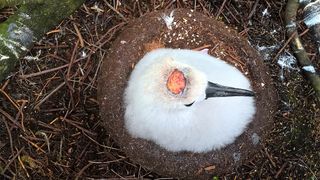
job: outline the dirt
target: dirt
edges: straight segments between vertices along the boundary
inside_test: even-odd
[[[4,179],[29,179],[120,178],[165,178],[131,161],[113,140],[109,132],[104,129],[100,119],[96,92],[98,73],[102,60],[118,35],[124,29],[127,22],[139,17],[148,12],[176,8],[188,8],[215,17],[230,27],[236,29],[255,48],[265,46],[278,45],[275,49],[259,50],[263,57],[279,96],[277,111],[272,129],[269,136],[265,138],[262,148],[244,164],[229,173],[222,176],[229,178],[292,178],[296,179],[320,177],[320,163],[319,106],[311,87],[297,69],[284,69],[284,79],[280,79],[281,69],[277,63],[280,56],[287,52],[292,53],[288,45],[281,51],[287,39],[284,31],[283,17],[286,1],[206,1],[202,0],[194,1],[143,1],[121,2],[117,0],[109,4],[117,10],[110,9],[106,1],[88,1],[76,12],[44,37],[17,66],[14,72],[4,81],[0,83],[0,170]],[[307,31],[301,37],[312,61],[319,69],[319,55],[313,43],[311,34]],[[13,12],[11,9],[0,10],[0,22]],[[304,32],[307,28],[299,21],[299,32]],[[263,15],[264,9],[268,10],[269,15]],[[80,35],[76,33],[75,26],[79,29]],[[303,17],[299,11],[299,20]],[[213,168],[207,166],[207,171]],[[293,63],[294,68],[299,67]]]

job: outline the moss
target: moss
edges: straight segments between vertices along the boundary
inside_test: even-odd
[[[41,3],[44,1],[42,0],[3,0],[3,1],[1,0],[0,7],[0,8],[13,6],[17,5],[21,5],[29,3]]]
[[[78,8],[85,0],[64,0],[62,1],[48,0],[41,4],[32,4],[22,5],[16,13],[8,18],[5,22],[0,25],[0,54],[10,57],[0,61],[0,81],[4,79],[19,59],[25,55],[32,46],[33,42],[37,41],[47,32],[55,26],[61,21],[68,16]]]

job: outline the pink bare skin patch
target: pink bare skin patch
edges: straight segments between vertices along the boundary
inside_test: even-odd
[[[177,69],[174,69],[169,76],[167,82],[167,89],[172,93],[176,95],[181,94],[184,90],[186,86],[186,78],[185,78],[183,73]]]

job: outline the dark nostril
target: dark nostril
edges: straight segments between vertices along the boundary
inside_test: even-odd
[[[189,104],[185,104],[186,107],[189,107],[193,105],[195,103],[193,102]]]

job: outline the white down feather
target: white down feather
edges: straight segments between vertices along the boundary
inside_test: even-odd
[[[169,151],[180,151],[203,152],[224,147],[229,144],[234,142],[237,137],[243,133],[246,127],[252,119],[255,113],[255,101],[253,97],[220,97],[210,98],[205,100],[205,86],[208,80],[221,85],[251,90],[250,83],[248,79],[239,70],[223,61],[201,52],[189,50],[164,48],[151,51],[144,56],[136,65],[130,76],[124,97],[125,107],[125,126],[128,131],[133,137],[146,139],[154,142]],[[165,80],[168,70],[175,67],[185,69],[191,69],[189,76],[194,79],[193,83],[188,88],[193,92],[181,100],[170,97],[170,94],[166,93]],[[187,108],[184,104],[193,102],[191,101],[197,101],[191,106]]]

